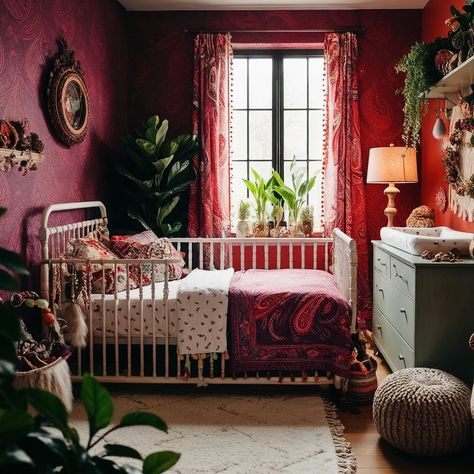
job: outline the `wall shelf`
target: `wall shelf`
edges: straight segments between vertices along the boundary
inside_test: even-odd
[[[472,56],[440,80],[437,84],[432,87],[426,97],[428,99],[444,99],[453,94],[457,94],[459,91],[464,92],[470,91],[470,87],[474,82],[474,56]]]
[[[16,168],[24,174],[29,171],[36,171],[37,165],[44,160],[44,153],[37,153],[29,151],[21,151],[13,149],[0,148],[0,171],[7,172],[14,168]]]

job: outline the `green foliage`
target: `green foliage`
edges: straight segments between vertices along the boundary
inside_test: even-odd
[[[273,176],[266,182],[261,175],[254,169],[252,167],[251,171],[255,181],[244,179],[243,180],[253,197],[254,201],[254,206],[256,217],[258,223],[264,223],[267,218],[267,205],[269,202],[275,205],[279,202],[273,193],[274,189],[275,181]]]
[[[128,217],[144,229],[150,229],[160,236],[167,236],[177,233],[183,226],[186,217],[177,215],[177,206],[191,184],[196,178],[192,162],[192,157],[197,151],[197,144],[196,137],[185,134],[170,140],[166,138],[168,130],[168,121],[164,119],[161,123],[158,116],[152,116],[146,123],[132,134],[126,137],[123,142],[129,158],[125,165],[117,164],[116,169],[121,177],[120,187],[128,202],[127,213]]]
[[[250,203],[246,200],[242,200],[240,203],[238,213],[239,220],[244,221],[249,219],[250,215]]]
[[[290,222],[297,223],[300,217],[300,213],[309,193],[313,188],[316,182],[317,175],[305,179],[306,170],[303,168],[296,169],[296,160],[294,159],[290,167],[291,175],[291,186],[287,186],[277,171],[272,172],[275,183],[274,190],[283,199],[287,206],[289,211],[289,218]]]
[[[397,73],[401,72],[406,74],[404,86],[401,91],[404,97],[404,129],[403,138],[407,146],[411,146],[416,147],[420,142],[420,135],[422,120],[427,111],[427,101],[426,96],[432,86],[436,84],[442,75],[436,70],[434,60],[436,53],[442,49],[447,49],[452,50],[452,46],[447,38],[439,38],[432,43],[417,42],[395,67]]]
[[[15,310],[5,304],[0,304],[0,472],[11,473],[50,474],[54,472],[69,474],[107,474],[111,473],[126,474],[152,474],[164,472],[175,464],[181,455],[168,451],[154,452],[143,459],[140,453],[131,447],[119,444],[104,444],[101,454],[92,454],[90,450],[104,440],[105,436],[117,430],[131,426],[149,426],[163,432],[167,432],[166,423],[154,413],[142,412],[133,412],[125,415],[117,425],[110,426],[114,408],[112,398],[106,389],[99,384],[92,376],[85,374],[82,384],[81,391],[90,426],[87,447],[82,446],[76,429],[69,424],[67,411],[60,399],[49,392],[33,388],[25,388],[16,390],[13,386],[16,362],[16,345],[20,332],[20,323]],[[12,252],[0,249],[0,264],[5,270],[0,275],[0,290],[8,290],[13,287],[17,288],[16,280],[9,272],[25,275],[28,271],[21,259]],[[107,458],[111,456],[143,460],[142,470],[128,465],[120,465]],[[28,403],[35,408],[37,415],[33,416],[26,411]],[[0,215],[4,213],[4,209],[0,209]]]
[[[450,11],[453,18],[458,21],[460,29],[464,31],[468,31],[470,29],[474,27],[474,9],[473,0],[466,0],[466,5],[462,6],[463,12],[459,11],[453,6],[450,7]]]

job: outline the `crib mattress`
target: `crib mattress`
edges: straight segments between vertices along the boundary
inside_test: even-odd
[[[153,339],[153,308],[152,285],[143,287],[143,298],[141,299],[139,289],[131,290],[129,300],[125,291],[118,293],[116,300],[114,295],[105,295],[104,300],[101,294],[91,294],[93,338],[103,337],[104,331],[107,338],[115,338],[116,333],[122,341],[128,340],[129,330],[128,315],[130,314],[130,328],[131,339],[135,342],[140,339],[143,326],[143,334],[145,342],[152,343]],[[164,282],[155,283],[155,337],[165,337],[166,327],[165,305],[163,299],[163,292]],[[168,306],[169,310],[169,337],[175,338],[177,334],[176,300],[178,288],[181,280],[174,280],[169,282]],[[140,317],[142,301],[143,303],[143,317]],[[104,321],[104,308],[105,310],[105,324]],[[130,300],[130,313],[129,312],[129,302]]]

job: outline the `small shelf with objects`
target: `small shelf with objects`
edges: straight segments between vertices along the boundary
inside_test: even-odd
[[[5,173],[15,168],[24,175],[31,171],[36,171],[38,168],[38,164],[44,161],[44,144],[35,132],[27,133],[28,124],[26,120],[20,121],[9,121],[0,119],[0,171]]]
[[[432,87],[426,97],[428,99],[442,99],[451,98],[451,96],[456,95],[460,92],[467,92],[472,84],[474,84],[474,55],[446,75]]]

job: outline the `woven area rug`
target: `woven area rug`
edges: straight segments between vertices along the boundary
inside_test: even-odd
[[[337,418],[334,406],[316,394],[279,392],[255,387],[242,391],[219,393],[209,390],[197,390],[176,394],[168,387],[164,390],[160,387],[153,393],[129,394],[113,391],[116,421],[130,410],[147,410],[155,412],[167,422],[169,429],[168,435],[148,428],[139,427],[120,430],[107,437],[105,441],[129,444],[145,455],[157,450],[173,450],[181,453],[181,459],[170,472],[183,474],[214,473],[236,474],[305,473],[356,473],[356,462],[349,445],[343,437],[343,427]],[[82,439],[86,437],[87,429],[85,413],[76,401],[71,421],[78,429]]]

